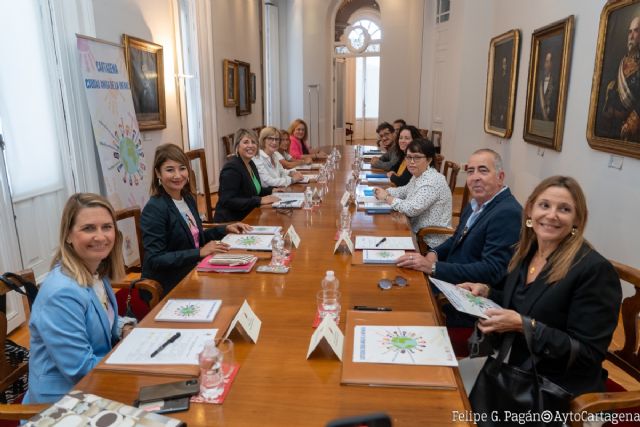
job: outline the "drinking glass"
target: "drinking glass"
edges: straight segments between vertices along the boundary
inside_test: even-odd
[[[233,371],[235,363],[234,348],[234,343],[228,338],[223,339],[216,339],[216,345],[222,357],[221,367],[223,375],[225,380],[229,379]]]

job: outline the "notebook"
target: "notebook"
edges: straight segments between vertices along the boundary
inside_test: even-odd
[[[341,382],[343,384],[399,387],[400,386],[445,389],[457,389],[453,366],[433,366],[412,364],[366,363],[354,362],[354,342],[356,326],[435,326],[436,322],[433,314],[428,312],[405,312],[401,311],[381,312],[374,312],[347,310]],[[402,347],[408,347],[406,343],[402,343]],[[407,348],[401,348],[407,352]],[[451,355],[455,361],[455,355]]]
[[[155,317],[155,321],[180,322],[212,322],[221,306],[222,300],[202,299],[169,299]]]
[[[251,255],[229,254],[215,254],[204,258],[197,266],[197,271],[204,272],[233,273],[246,273],[252,270],[257,261],[258,257]]]

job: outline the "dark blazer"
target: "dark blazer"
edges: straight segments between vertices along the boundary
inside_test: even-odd
[[[513,254],[513,247],[518,240],[522,217],[522,209],[520,205],[507,188],[490,202],[476,220],[470,229],[465,232],[465,225],[472,212],[471,204],[467,205],[460,218],[459,224],[453,236],[434,249],[438,256],[438,260],[434,277],[456,284],[468,281],[491,284],[497,283],[504,277],[509,262]]]
[[[406,166],[404,172],[400,175],[392,175],[390,178],[391,183],[393,183],[396,187],[400,187],[408,184],[412,176],[408,169]],[[401,164],[405,159],[406,153],[402,151],[395,147],[399,156],[397,163],[393,166],[392,170],[397,173]]]
[[[531,283],[519,312],[536,320],[533,339],[533,352],[541,359],[537,366],[538,373],[547,377],[575,395],[589,392],[604,391],[607,372],[601,367],[617,324],[622,295],[620,280],[611,263],[585,243],[579,251],[567,276],[555,283],[546,282],[546,270],[541,271],[536,280]],[[532,248],[529,258],[504,279],[504,291],[492,292],[491,298],[506,308],[513,309],[513,296],[517,287],[526,280],[527,266],[536,249]],[[523,335],[517,334],[512,349],[510,363],[527,367],[528,353]],[[565,371],[571,347],[569,336],[579,342],[578,356],[570,369]]]
[[[214,222],[221,222],[240,221],[246,217],[254,208],[260,207],[261,197],[271,195],[273,188],[262,186],[261,191],[258,195],[250,175],[244,163],[240,157],[235,156],[225,163],[220,174],[219,195],[219,199],[215,209]],[[253,171],[254,175],[260,181],[259,173],[252,160],[249,164]]]
[[[151,197],[143,209],[141,216],[141,228],[145,253],[142,271],[142,277],[156,280],[162,284],[165,295],[196,266],[200,259],[200,251],[196,247],[191,233],[186,222],[183,218],[169,195],[165,194]],[[200,248],[210,241],[220,239],[226,234],[225,226],[220,226],[203,230],[201,219],[197,211],[196,202],[193,197],[189,195],[184,198],[197,224],[199,231],[199,242]]]

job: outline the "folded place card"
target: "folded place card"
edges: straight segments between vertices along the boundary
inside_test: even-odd
[[[292,243],[295,248],[298,248],[300,244],[301,240],[293,225],[292,226],[291,224],[286,233],[290,238]]]
[[[354,246],[352,241],[348,234],[345,232],[341,232],[335,245],[333,253],[335,254],[343,241],[345,243],[350,254],[353,254],[354,250]]]
[[[332,350],[339,359],[342,360],[344,337],[334,320],[329,315],[322,320],[317,328],[312,335],[306,358],[307,360],[323,339],[328,343]]]
[[[239,324],[253,342],[256,343],[259,336],[261,325],[261,321],[255,314],[246,300],[245,300],[232,321],[224,337],[227,338],[235,327]]]

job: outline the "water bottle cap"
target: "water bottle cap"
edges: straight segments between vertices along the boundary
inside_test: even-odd
[[[326,271],[326,279],[331,279],[335,278],[335,274],[334,271],[330,270]]]

